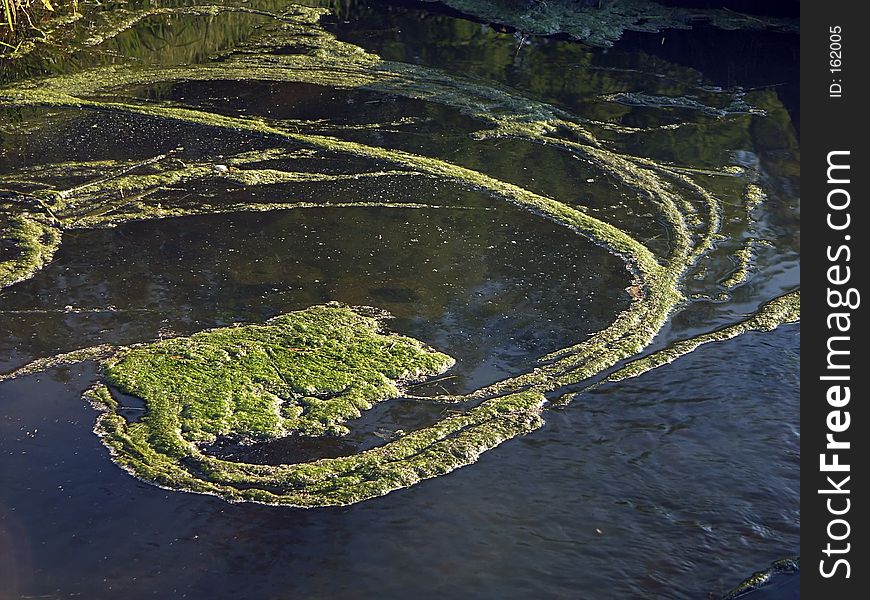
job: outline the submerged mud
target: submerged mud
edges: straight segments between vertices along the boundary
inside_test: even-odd
[[[692,169],[615,149],[612,140],[644,135],[647,130],[577,116],[557,106],[475,80],[458,78],[433,68],[390,61],[338,39],[320,25],[323,9],[293,6],[267,20],[247,42],[207,63],[178,66],[111,65],[0,87],[0,106],[118,115],[164,126],[190,127],[256,141],[257,148],[190,157],[181,146],[145,158],[43,164],[0,178],[5,200],[0,207],[0,288],[33,277],[51,258],[66,231],[116,226],[128,222],[220,213],[370,206],[441,209],[432,205],[362,199],[340,204],[302,201],[289,194],[286,202],[258,201],[227,202],[176,192],[198,186],[250,191],[267,186],[389,178],[444,180],[490,195],[557,224],[621,257],[632,276],[630,306],[594,335],[539,358],[527,371],[467,393],[416,397],[438,402],[465,403],[466,409],[376,448],[350,456],[289,465],[259,465],[219,460],[200,447],[226,435],[252,441],[289,435],[342,435],[346,424],[379,401],[408,395],[396,383],[442,372],[453,361],[411,339],[377,334],[377,323],[346,309],[316,307],[266,323],[200,333],[139,346],[84,351],[39,361],[18,371],[17,375],[77,360],[100,359],[104,378],[85,395],[101,411],[96,430],[118,464],[142,479],[169,488],[217,495],[228,500],[304,506],[349,505],[473,463],[484,451],[541,426],[546,402],[568,401],[593,378],[618,381],[666,364],[706,343],[725,340],[750,330],[765,331],[799,319],[799,292],[794,291],[764,305],[750,318],[637,359],[685,300],[691,277],[718,259],[732,265],[719,286],[703,293],[718,299],[746,281],[753,267],[752,238],[724,245],[723,202],[742,203],[741,223],[748,230],[764,194],[750,169],[735,167]],[[477,144],[501,141],[546,147],[602,174],[636,196],[664,229],[668,243],[657,246],[577,204],[440,157],[378,142],[383,137],[354,135],[359,129],[325,128],[317,122],[232,113],[189,102],[145,99],[136,90],[185,82],[253,82],[304,84],[335,90],[362,90],[386,98],[403,98],[444,107],[476,124],[468,136]],[[622,94],[611,101],[696,110],[715,117],[765,118],[747,105],[715,110],[689,100]],[[133,424],[120,415],[111,387],[144,398],[149,412]],[[93,32],[94,43],[111,38],[145,17],[175,14],[170,10],[129,14]],[[324,167],[337,156],[365,166],[338,171]],[[397,123],[370,123],[361,129],[380,134]],[[348,377],[333,381],[335,369]],[[312,315],[330,316],[314,324]],[[651,127],[658,134],[672,127]]]

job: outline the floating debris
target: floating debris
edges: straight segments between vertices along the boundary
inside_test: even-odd
[[[767,585],[776,575],[792,573],[798,573],[800,570],[800,557],[781,559],[773,562],[769,568],[755,573],[746,579],[724,596],[721,600],[735,600],[745,596]]]

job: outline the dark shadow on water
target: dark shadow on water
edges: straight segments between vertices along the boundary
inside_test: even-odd
[[[223,438],[201,448],[204,453],[223,460],[246,463],[272,465],[302,463],[323,458],[353,455],[357,450],[357,446],[341,438],[330,437],[324,438],[315,438],[296,435],[290,435],[273,441],[242,444],[237,439]]]

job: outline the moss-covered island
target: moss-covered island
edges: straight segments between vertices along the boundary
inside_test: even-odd
[[[482,452],[543,424],[539,413],[545,397],[533,391],[493,399],[377,448],[346,457],[328,458],[302,464],[262,465],[219,460],[203,450],[209,443],[228,438],[241,443],[273,439],[288,435],[341,435],[347,431],[344,422],[357,417],[376,402],[400,396],[402,384],[444,372],[455,361],[409,337],[381,332],[381,321],[347,307],[329,304],[281,315],[262,324],[231,326],[117,350],[102,362],[106,383],[99,383],[84,394],[102,412],[95,430],[123,468],[145,480],[168,488],[214,494],[231,501],[246,500],[296,506],[342,505],[368,499],[474,462]],[[139,421],[130,422],[121,415],[112,388],[144,399],[147,411]]]
[[[262,324],[241,324],[125,347],[102,345],[40,359],[10,373],[0,374],[2,381],[60,366],[92,360],[99,363],[102,378],[83,395],[101,413],[94,428],[118,465],[144,481],[170,489],[216,495],[228,501],[246,501],[303,507],[346,505],[388,493],[475,462],[482,453],[544,424],[540,413],[546,400],[542,393],[530,390],[493,397],[467,410],[457,411],[431,425],[403,435],[381,446],[351,455],[296,464],[265,465],[222,460],[208,453],[213,442],[228,441],[239,444],[268,441],[291,435],[316,436],[346,434],[346,422],[358,417],[375,403],[403,396],[403,386],[442,373],[454,364],[454,359],[414,339],[384,331],[385,314],[366,307],[350,308],[333,302],[277,316]],[[146,403],[143,416],[133,421],[125,417],[119,394],[135,395]]]
[[[146,399],[149,412],[143,420],[153,446],[165,454],[185,453],[189,443],[211,442],[220,436],[236,436],[246,440],[275,438],[295,431],[306,435],[343,434],[348,431],[341,423],[359,416],[377,402],[398,396],[400,384],[441,373],[454,364],[453,358],[431,350],[412,338],[380,333],[378,320],[339,306],[317,306],[275,317],[264,324],[219,328],[121,351],[105,363],[108,381],[122,391]]]
[[[117,464],[142,480],[171,489],[216,495],[226,500],[306,507],[345,505],[367,500],[474,463],[480,455],[506,441],[541,427],[548,391],[575,383],[580,375],[605,371],[621,353],[625,340],[609,340],[602,333],[584,344],[579,354],[588,356],[580,368],[564,369],[576,359],[559,361],[462,396],[436,397],[430,401],[454,402],[484,399],[478,404],[375,448],[347,456],[294,464],[265,465],[223,460],[207,453],[212,442],[223,440],[244,443],[272,440],[289,435],[341,435],[347,431],[345,423],[381,401],[403,396],[402,385],[444,372],[455,361],[414,339],[382,331],[382,320],[334,303],[280,315],[262,324],[236,325],[129,347],[96,346],[39,360],[0,377],[0,381],[86,360],[99,360],[104,377],[83,395],[100,413],[95,429]],[[684,340],[616,370],[604,382],[639,376],[707,343],[724,341],[749,331],[767,331],[799,319],[800,293],[793,291],[765,305],[744,321],[715,332]],[[135,395],[145,401],[146,413],[137,421],[124,417],[116,392]],[[577,395],[571,392],[551,399],[561,405]]]

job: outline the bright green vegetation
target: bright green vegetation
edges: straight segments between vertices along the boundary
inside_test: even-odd
[[[503,393],[376,448],[345,457],[322,459],[302,464],[262,465],[221,460],[207,454],[203,447],[221,438],[247,443],[292,435],[341,435],[347,430],[343,422],[356,418],[374,403],[403,395],[399,385],[445,371],[454,361],[410,338],[381,333],[379,320],[340,306],[318,306],[276,317],[262,325],[238,325],[126,348],[99,346],[40,360],[2,377],[0,381],[83,360],[100,360],[109,385],[145,400],[148,410],[141,420],[131,423],[119,413],[119,402],[103,382],[86,391],[84,397],[101,413],[95,429],[119,465],[138,477],[168,488],[216,495],[231,501],[249,501],[306,507],[350,504],[388,493],[475,462],[482,453],[541,426],[546,396],[534,388],[543,386],[538,371],[484,389],[490,394]],[[616,381],[640,375],[688,353],[703,344],[730,339],[751,330],[765,331],[799,319],[799,291],[777,298],[740,323],[684,341],[637,360],[612,373],[605,381]],[[591,342],[583,350],[605,356],[587,363],[584,373],[612,362],[605,347]],[[551,374],[547,388],[570,381]],[[438,398],[433,400],[465,400],[482,395],[480,391],[465,397]],[[525,386],[530,380],[532,389],[504,391]]]
[[[228,212],[373,206],[439,209],[412,202],[391,204],[362,199],[337,205],[289,199],[285,202],[218,202],[172,193],[195,184],[233,189],[383,177],[422,177],[450,181],[487,194],[552,221],[620,256],[632,275],[631,304],[602,331],[540,358],[528,371],[461,396],[438,396],[431,401],[464,402],[473,407],[364,453],[300,464],[271,466],[218,460],[204,450],[211,441],[230,439],[245,443],[296,435],[340,435],[372,404],[401,396],[401,384],[444,371],[453,361],[413,339],[381,333],[379,322],[346,308],[320,306],[278,317],[264,324],[224,328],[127,348],[96,347],[37,361],[1,379],[80,360],[101,360],[106,378],[85,396],[103,411],[95,428],[118,464],[140,478],[169,488],[214,494],[226,499],[306,506],[347,504],[389,492],[474,462],[481,453],[540,426],[546,395],[582,384],[634,358],[609,376],[611,381],[639,375],[710,342],[725,340],[750,330],[768,330],[799,318],[799,291],[776,299],[744,321],[637,359],[685,299],[686,281],[717,251],[738,267],[720,277],[728,288],[749,277],[751,243],[720,252],[716,243],[724,238],[723,202],[739,203],[740,191],[730,198],[728,189],[743,189],[740,224],[746,230],[765,194],[735,167],[686,168],[615,150],[611,140],[648,133],[641,129],[587,119],[510,91],[421,66],[388,61],[332,36],[318,24],[324,10],[292,5],[271,19],[245,44],[209,63],[178,66],[107,66],[0,87],[0,107],[32,107],[119,114],[134,119],[198,128],[204,132],[257,139],[265,149],[191,160],[174,150],[145,160],[75,162],[36,166],[0,178],[0,184],[18,190],[17,203],[0,209],[0,288],[30,277],[50,259],[64,230],[114,226],[132,221]],[[600,173],[640,200],[651,218],[662,224],[668,243],[657,247],[578,205],[447,159],[362,141],[344,129],[256,116],[223,114],[180,102],[144,101],[129,91],[181,82],[243,82],[252,81],[315,85],[429,102],[447,107],[480,125],[471,135],[474,144],[494,140],[544,146]],[[89,44],[114,38],[146,16],[214,16],[231,8],[181,7],[119,13],[92,32]],[[109,387],[143,398],[148,410],[139,422],[125,420]],[[324,156],[349,158],[374,168],[338,173],[317,163]],[[687,108],[686,98],[635,97],[630,101]],[[741,116],[715,114],[716,118],[768,118],[740,107]],[[656,129],[651,139],[668,140],[677,128]],[[733,186],[712,184],[713,180],[735,180]],[[701,104],[688,107],[701,112],[712,110]],[[617,111],[629,100],[613,100]]]
[[[49,262],[60,244],[61,234],[58,228],[39,215],[33,215],[26,212],[15,213],[2,211],[0,206],[0,289],[31,277],[46,264]]]
[[[305,435],[342,434],[347,431],[342,422],[358,417],[376,402],[399,396],[398,384],[441,373],[455,363],[451,357],[429,350],[412,338],[380,334],[378,321],[342,307],[320,306],[276,317],[264,324],[222,328],[124,350],[106,362],[106,380],[123,391],[147,400],[148,414],[143,421],[155,450],[174,456],[185,451],[191,442],[213,442],[217,437],[232,435],[246,441],[274,438],[297,432]]]

